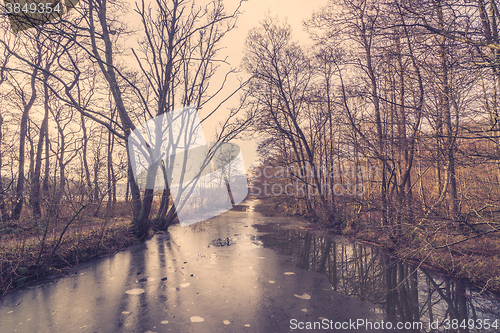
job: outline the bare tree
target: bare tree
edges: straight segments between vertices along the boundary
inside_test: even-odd
[[[22,113],[20,127],[19,154],[18,175],[16,187],[16,202],[11,215],[11,219],[18,220],[21,214],[24,201],[25,167],[25,145],[30,111],[34,104],[37,96],[37,82],[38,68],[34,67],[31,72],[29,84],[31,92],[30,97],[26,96],[25,89],[26,88],[17,86],[15,89],[22,102]],[[42,58],[42,50],[38,40],[33,42],[36,49],[33,61],[38,67],[40,65]]]
[[[321,168],[316,164],[313,144],[314,140],[308,139],[306,130],[307,102],[311,82],[313,75],[313,68],[309,58],[301,48],[291,40],[290,27],[268,17],[262,22],[260,27],[253,29],[246,40],[246,48],[243,67],[254,77],[253,82],[250,86],[250,93],[258,103],[262,114],[258,119],[257,129],[263,131],[272,131],[285,138],[291,147],[300,171],[297,176],[305,182],[308,191],[314,188],[318,195],[327,220],[335,227],[338,223],[336,219],[335,207],[329,205],[323,192],[319,172]],[[310,173],[309,178],[303,176],[307,173]],[[313,135],[311,127],[309,135]]]

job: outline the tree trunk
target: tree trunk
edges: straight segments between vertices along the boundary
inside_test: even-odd
[[[0,222],[4,222],[8,220],[9,218],[8,212],[6,211],[5,202],[5,195],[3,185],[3,178],[1,174],[1,167],[0,170]],[[2,131],[3,119],[2,115],[0,113],[0,144],[2,141],[3,135]],[[0,165],[2,165],[2,152],[0,148]]]
[[[97,200],[97,198],[93,198],[91,188],[92,190],[92,183],[91,178],[90,171],[87,159],[88,143],[89,140],[87,132],[87,128],[85,122],[85,118],[82,113],[80,115],[83,138],[83,143],[82,153],[83,163],[85,174],[85,178],[89,195],[91,201],[96,200]]]
[[[43,142],[44,144],[45,137],[48,133],[49,100],[48,87],[46,83],[48,79],[48,75],[46,73],[44,76],[44,117],[40,129],[35,161],[35,166],[32,180],[31,185],[31,197],[30,199],[33,211],[33,215],[36,217],[41,217],[40,196],[40,181],[42,162]]]
[[[107,19],[107,0],[103,0],[98,3],[99,8],[95,8],[96,3],[92,1],[89,4],[89,20],[92,49],[93,54],[96,59],[101,71],[105,77],[109,85],[125,135],[128,136],[135,127],[126,110],[121,91],[115,73],[113,57],[113,44],[110,38],[109,30]],[[128,180],[130,184],[130,191],[132,196],[133,224],[137,238],[144,239],[147,235],[148,227],[147,220],[143,216],[149,216],[150,205],[145,202],[145,206],[141,205],[141,198],[139,188],[134,178],[131,163],[131,157],[127,148],[128,164]],[[97,12],[100,28],[102,28],[101,38],[104,43],[104,52],[105,60],[102,59],[98,49],[94,16],[94,12]]]
[[[36,97],[36,77],[39,70],[35,67],[31,75],[31,96],[28,102],[24,104],[24,107],[21,119],[20,130],[19,152],[19,156],[18,177],[15,196],[16,203],[14,208],[12,212],[11,219],[18,220],[21,214],[23,206],[24,198],[23,193],[24,189],[25,175],[24,171],[25,163],[25,144],[27,133],[27,128],[29,117],[29,112],[35,101]]]
[[[113,197],[113,193],[115,193],[115,199],[116,197],[116,190],[114,189],[115,185],[114,179],[113,162],[112,156],[113,150],[114,141],[114,137],[110,130],[108,133],[107,156],[107,182],[108,200],[106,210],[107,214],[112,209]],[[113,118],[113,114],[112,116],[111,118]]]
[[[450,93],[448,66],[447,56],[446,37],[442,36],[440,40],[439,48],[440,52],[441,80],[442,87],[440,95],[440,106],[444,120],[446,132],[446,151],[445,149],[447,167],[446,170],[446,177],[449,178],[449,191],[451,202],[452,219],[457,219],[459,209],[458,204],[457,190],[455,170],[455,158],[454,154],[455,148],[455,141],[452,121],[451,120]],[[437,8],[438,22],[440,28],[444,27],[444,19],[440,1]]]
[[[42,184],[42,193],[46,196],[48,195],[49,189],[49,183],[50,163],[50,155],[49,146],[50,144],[48,135],[46,135],[45,138],[45,161],[44,172],[44,176]]]

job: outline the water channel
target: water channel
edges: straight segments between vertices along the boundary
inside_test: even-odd
[[[264,332],[293,332],[303,330],[309,332],[500,332],[500,299],[463,282],[426,269],[399,262],[377,247],[349,242],[343,237],[330,237],[326,233],[309,231],[308,224],[298,219],[279,217],[265,217],[253,210],[256,201],[247,201],[243,206],[201,223],[186,227],[173,226],[168,233],[157,235],[145,243],[106,257],[77,266],[67,275],[25,287],[5,295],[0,301],[0,332]]]

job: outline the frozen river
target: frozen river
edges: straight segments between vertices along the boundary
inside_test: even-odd
[[[289,218],[265,217],[253,211],[254,201],[249,201],[239,210],[230,211],[210,220],[187,227],[172,226],[168,233],[157,235],[143,244],[104,258],[79,265],[68,275],[25,287],[6,295],[0,303],[0,332],[292,332],[311,327],[308,332],[336,331],[349,332],[382,332],[382,320],[385,328],[390,324],[393,332],[403,332],[395,326],[402,323],[413,332],[430,331],[431,325],[438,323],[440,332],[452,332],[452,320],[474,320],[474,325],[487,319],[492,326],[500,311],[496,298],[478,292],[464,283],[396,262],[382,251],[368,246],[350,243],[344,239],[328,237],[325,233],[309,231],[307,223]],[[471,327],[454,331],[486,332]],[[491,326],[488,332],[500,331]],[[451,329],[446,330],[446,319]]]

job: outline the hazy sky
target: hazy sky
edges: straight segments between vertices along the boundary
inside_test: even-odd
[[[250,29],[258,26],[267,15],[276,16],[287,21],[292,28],[293,38],[303,44],[309,44],[308,34],[303,29],[303,21],[311,17],[313,12],[326,5],[328,0],[245,0],[240,9],[242,13],[237,20],[236,28],[229,32],[222,41],[223,49],[219,55],[219,59],[227,57],[228,66],[220,66],[218,73],[211,79],[211,91],[216,91],[229,68],[238,68],[242,61],[245,40]],[[216,128],[220,122],[225,120],[229,108],[235,106],[238,101],[237,95],[221,107],[218,112],[204,122],[202,126],[208,141],[212,141]],[[225,89],[199,112],[201,119],[210,113],[219,103],[233,92],[238,86],[239,82],[236,76],[228,79]],[[259,158],[256,153],[257,141],[246,141],[236,140],[233,142],[241,146],[246,167]],[[128,0],[130,5],[128,17],[128,28],[137,29],[140,35],[141,28],[137,13],[133,12],[137,0]],[[233,12],[239,4],[239,0],[223,0],[227,13]],[[137,48],[137,35],[125,42],[124,48]],[[202,6],[211,0],[195,0],[197,5]],[[137,66],[134,58],[130,56],[131,66]],[[145,4],[150,3],[154,6],[155,0],[145,0]],[[248,77],[241,73],[240,78]]]
[[[292,28],[294,40],[298,40],[302,43],[308,44],[308,34],[303,29],[302,21],[311,17],[314,11],[327,4],[327,0],[312,0],[308,1],[300,0],[249,0],[244,2],[241,9],[243,13],[238,19],[237,24],[237,28],[229,33],[224,41],[224,45],[228,48],[223,52],[228,56],[228,60],[233,67],[239,66],[243,55],[244,43],[249,30],[259,25],[259,23],[266,15],[277,16],[283,19],[286,18]],[[252,143],[237,141],[243,151],[246,166],[248,167],[257,157],[255,150],[256,144]],[[225,0],[225,5],[228,11],[235,9],[238,3],[236,0]],[[214,120],[209,126],[214,126],[218,123]],[[203,110],[199,113],[204,114]]]
[[[281,18],[286,18],[293,30],[293,34],[294,38],[307,43],[308,34],[303,31],[302,20],[310,18],[313,12],[326,4],[328,0],[311,0],[307,1],[303,0],[249,0],[243,3],[242,8],[243,14],[238,18],[237,29],[233,31],[227,40],[231,43],[231,57],[235,59],[240,56],[243,49],[243,44],[249,30],[258,25],[261,20],[269,13],[273,16],[277,16]],[[234,8],[238,1],[234,0],[224,0],[228,10]]]

